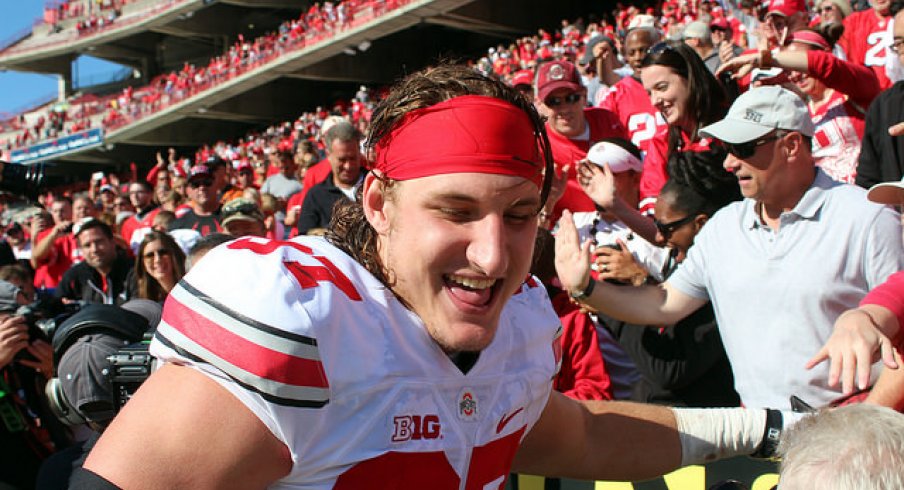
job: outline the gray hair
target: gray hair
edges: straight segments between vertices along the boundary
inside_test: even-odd
[[[332,147],[332,143],[337,140],[343,142],[353,141],[354,142],[360,142],[362,136],[359,130],[352,124],[346,121],[342,121],[335,124],[328,130],[324,136],[324,140],[327,151],[329,152]]]
[[[857,404],[834,409],[825,409],[816,415],[804,419],[783,434],[778,453],[783,459],[780,472],[780,489],[785,490],[797,490],[818,488],[822,490],[880,490],[904,488],[904,415],[889,408],[866,404]]]

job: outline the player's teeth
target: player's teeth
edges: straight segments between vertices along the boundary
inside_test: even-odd
[[[496,281],[495,279],[475,279],[458,276],[450,276],[451,280],[462,285],[471,289],[485,289],[490,287],[494,285]]]

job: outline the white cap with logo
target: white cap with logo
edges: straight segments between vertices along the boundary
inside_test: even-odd
[[[777,129],[791,130],[812,138],[815,128],[807,107],[801,97],[791,91],[778,86],[771,85],[751,89],[736,99],[724,119],[701,129],[701,133],[728,143],[737,144],[756,140]]]

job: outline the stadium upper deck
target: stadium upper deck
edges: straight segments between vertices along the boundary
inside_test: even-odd
[[[302,37],[223,76],[202,77],[178,94],[170,93],[153,104],[141,103],[138,110],[120,111],[109,121],[110,109],[124,89],[97,97],[74,93],[66,102],[71,111],[73,101],[88,102],[78,115],[86,120],[80,127],[101,129],[103,134],[88,147],[57,153],[44,151],[39,159],[55,158],[66,161],[126,165],[128,161],[149,161],[152,150],[164,146],[191,147],[224,137],[236,137],[257,126],[289,118],[339,97],[348,98],[361,83],[386,83],[445,56],[469,58],[497,42],[509,40],[519,34],[534,32],[538,26],[555,25],[561,18],[580,16],[589,8],[582,2],[525,3],[514,0],[398,0],[394,1],[351,1],[347,20],[333,29],[307,29]],[[85,52],[133,67],[142,77],[130,93],[146,96],[165,75],[184,71],[185,67],[208,69],[213,59],[227,55],[236,46],[269,35],[279,36],[280,25],[309,14],[313,3],[281,0],[243,0],[221,1],[199,0],[136,0],[123,6],[121,15],[100,30],[82,33],[74,43],[48,42],[55,35],[71,35],[64,32],[29,37],[0,52],[0,67],[58,73],[67,77],[68,63],[76,53]],[[17,122],[29,124],[39,120],[41,110],[22,115]],[[37,146],[59,138],[35,137],[33,141],[11,146]],[[17,135],[8,124],[0,142]]]

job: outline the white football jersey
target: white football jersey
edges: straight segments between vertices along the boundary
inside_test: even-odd
[[[246,405],[290,450],[294,468],[274,488],[384,488],[501,489],[518,445],[545,407],[560,357],[560,323],[540,282],[530,277],[504,308],[495,338],[465,375],[431,338],[420,319],[400,303],[393,293],[351,258],[320,238],[300,237],[286,242],[247,237],[221,246],[209,253],[169,296],[150,352],[162,360],[192,366],[220,383]]]

